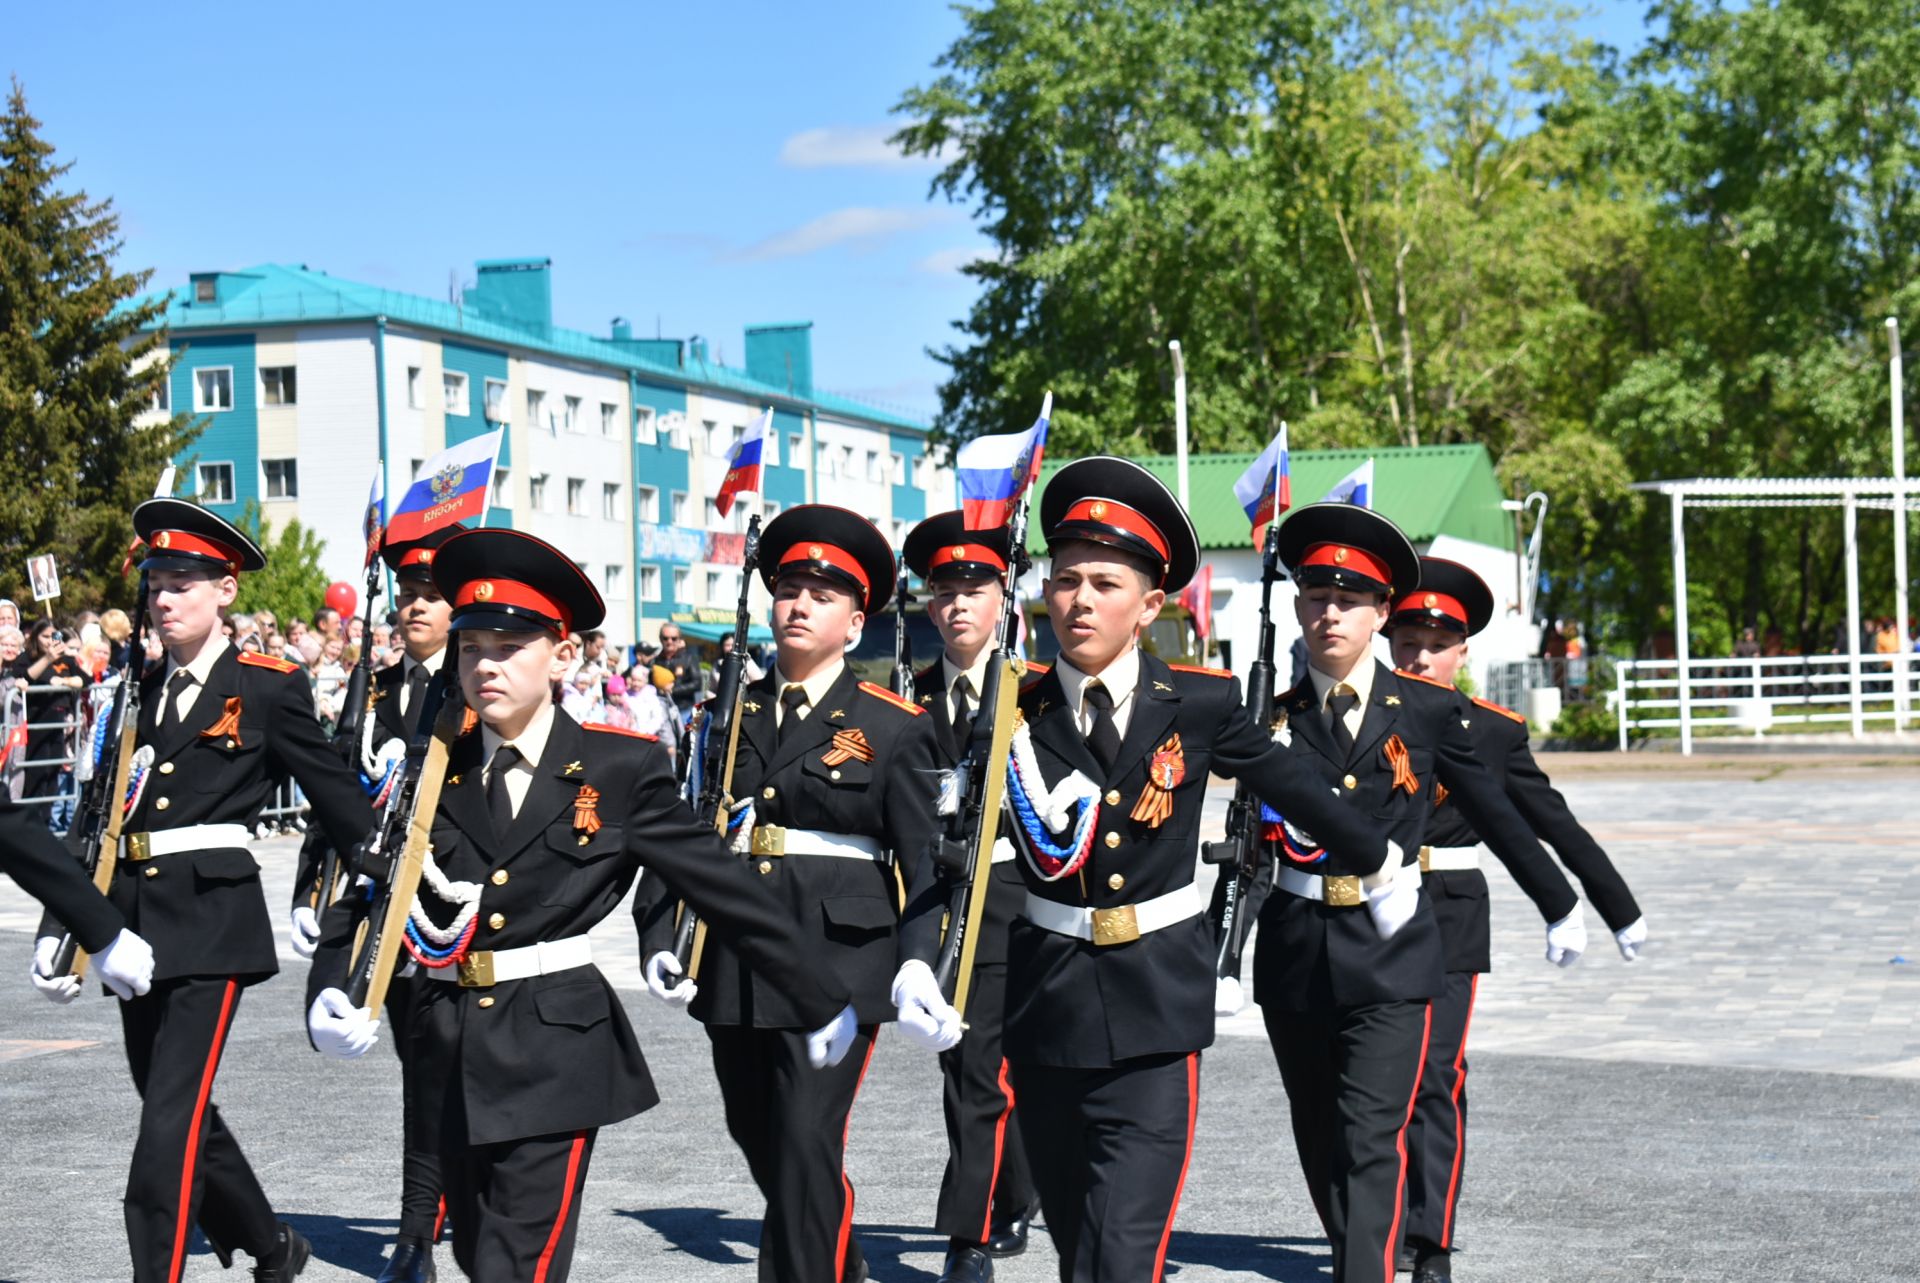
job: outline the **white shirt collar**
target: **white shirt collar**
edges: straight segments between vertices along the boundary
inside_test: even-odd
[[[222,635],[216,635],[209,640],[192,663],[184,666],[192,675],[197,686],[205,686],[213,666],[230,647],[228,640]],[[173,676],[182,666],[175,663],[170,654],[166,666],[166,678],[169,682]]]
[[[1352,689],[1358,697],[1361,707],[1369,702],[1377,666],[1377,661],[1370,649],[1351,672],[1344,677],[1329,676],[1316,667],[1309,665],[1308,672],[1314,687],[1317,707],[1325,708],[1330,693],[1335,686],[1343,683]]]
[[[555,715],[555,706],[550,702],[544,702],[522,734],[513,740],[507,740],[482,721],[483,756],[489,764],[502,744],[510,744],[517,749],[525,766],[530,770],[537,769],[552,731]]]
[[[409,678],[415,668],[423,669],[431,676],[439,672],[446,658],[447,649],[444,645],[424,661],[415,661],[411,655],[403,651],[402,655],[403,671],[403,678]]]
[[[827,693],[840,678],[846,666],[846,661],[842,657],[799,684],[807,692],[809,709],[818,707],[825,698]],[[775,689],[776,699],[783,694],[788,686],[795,684],[776,668],[775,677]]]
[[[972,665],[964,669],[956,665],[949,654],[942,652],[943,689],[950,697],[956,681],[964,674],[968,678],[972,700],[977,702],[983,689],[985,673],[993,649],[989,646],[983,648]]]
[[[1133,696],[1138,685],[1140,664],[1138,646],[1129,646],[1098,675],[1090,675],[1081,671],[1062,656],[1056,661],[1055,672],[1076,718],[1081,717],[1083,692],[1087,683],[1097,676],[1113,697],[1116,710],[1126,704]]]

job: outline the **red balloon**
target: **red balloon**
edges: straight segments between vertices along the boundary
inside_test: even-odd
[[[337,581],[331,584],[325,595],[325,604],[336,611],[343,617],[351,616],[354,612],[357,600],[356,590],[350,583]]]

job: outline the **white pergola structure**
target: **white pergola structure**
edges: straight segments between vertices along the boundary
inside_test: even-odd
[[[1860,663],[1861,619],[1857,519],[1860,508],[1892,511],[1894,515],[1896,616],[1901,646],[1894,660],[1894,727],[1902,732],[1908,719],[1909,604],[1907,587],[1906,512],[1920,507],[1920,486],[1901,478],[1799,478],[1781,479],[1701,478],[1633,483],[1633,490],[1667,495],[1670,504],[1674,589],[1674,608],[1680,741],[1683,754],[1692,754],[1692,710],[1684,516],[1687,508],[1841,507],[1843,511],[1847,599],[1849,688],[1856,737],[1860,733],[1862,698]],[[1903,459],[1896,456],[1896,467],[1904,473]]]

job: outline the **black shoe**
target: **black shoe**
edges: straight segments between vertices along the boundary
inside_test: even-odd
[[[992,1283],[994,1268],[992,1258],[984,1251],[972,1245],[950,1246],[939,1283]]]
[[[1395,1261],[1395,1270],[1397,1274],[1411,1274],[1415,1268],[1415,1256],[1412,1248],[1403,1242],[1396,1254]]]
[[[402,1236],[397,1242],[394,1252],[377,1278],[376,1283],[435,1283],[436,1273],[432,1245],[410,1236]]]
[[[857,1240],[849,1238],[848,1250],[842,1273],[841,1283],[867,1283],[869,1276],[868,1267]]]
[[[996,1216],[991,1224],[989,1236],[981,1248],[988,1257],[1004,1258],[1018,1255],[1025,1251],[1033,1218],[1039,1209],[1036,1202],[1005,1219]]]
[[[1416,1268],[1412,1273],[1411,1283],[1451,1283],[1450,1262],[1442,1256],[1429,1261]]]
[[[267,1257],[258,1261],[253,1270],[254,1283],[288,1283],[303,1272],[311,1256],[311,1244],[297,1231],[282,1221],[279,1228],[276,1244]]]

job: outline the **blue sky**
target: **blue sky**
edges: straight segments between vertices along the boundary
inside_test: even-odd
[[[0,68],[19,77],[47,136],[92,196],[111,196],[123,220],[123,267],[153,267],[156,285],[185,284],[188,272],[268,261],[301,262],[339,276],[440,298],[483,257],[552,256],[557,322],[601,334],[613,316],[630,317],[638,334],[704,335],[727,362],[740,363],[742,327],[755,322],[813,320],[817,384],[930,417],[941,370],[923,349],[944,344],[974,293],[956,267],[986,247],[962,209],[926,199],[931,165],[902,159],[885,146],[892,106],[961,29],[957,16],[932,0],[508,5],[485,0],[456,6],[30,5],[11,12]],[[1614,0],[1581,25],[1614,44],[1637,44],[1642,6]]]

